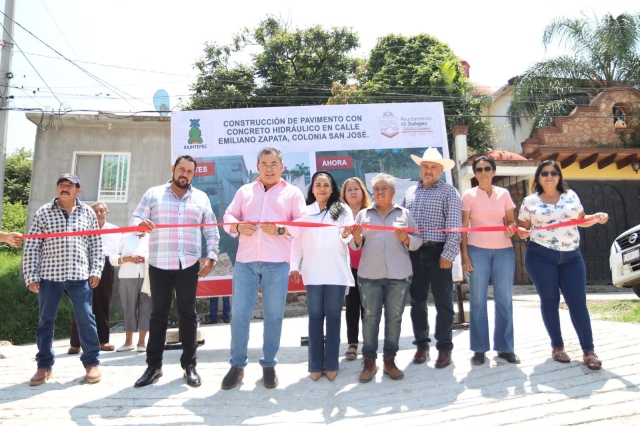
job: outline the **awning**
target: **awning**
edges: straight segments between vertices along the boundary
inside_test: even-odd
[[[628,166],[637,161],[640,161],[640,148],[606,148],[584,147],[579,148],[563,147],[539,147],[527,157],[540,162],[546,160],[554,160],[558,162],[563,169],[575,163],[579,164],[581,170],[595,163],[599,170],[614,164],[617,169],[621,169]]]

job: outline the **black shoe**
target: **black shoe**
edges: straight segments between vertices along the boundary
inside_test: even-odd
[[[266,388],[273,388],[277,387],[279,383],[278,380],[274,367],[264,367],[263,370],[263,383]]]
[[[157,369],[150,367],[148,367],[141,377],[135,382],[134,387],[142,387],[146,386],[150,384],[157,378],[162,377],[163,374],[161,369]]]
[[[483,365],[485,362],[485,353],[483,352],[474,352],[474,354],[472,358],[471,359],[471,363],[474,365]]]
[[[199,375],[196,371],[195,366],[188,366],[184,371],[184,376],[187,380],[187,384],[194,387],[197,387],[201,385],[201,379]]]
[[[221,389],[226,390],[232,389],[237,385],[239,381],[243,379],[244,375],[244,369],[238,367],[232,366],[229,371],[224,378],[222,382]]]
[[[514,353],[512,353],[498,352],[498,357],[505,359],[508,363],[519,364],[521,362],[518,356]]]

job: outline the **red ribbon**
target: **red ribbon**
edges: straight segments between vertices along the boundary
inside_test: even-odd
[[[129,226],[120,228],[89,230],[42,234],[27,234],[22,237],[26,239],[72,237],[118,233],[141,232],[148,231],[147,226]],[[517,232],[518,228],[513,226],[489,226],[487,227],[451,228],[424,230],[432,232],[502,232],[510,228]],[[232,226],[237,224],[237,222],[229,223],[216,223],[206,224],[159,224],[155,225],[155,229],[184,228],[221,226]],[[599,219],[588,219],[584,218],[564,222],[560,222],[534,229],[531,232],[562,227],[574,226],[597,221]],[[311,222],[297,222],[278,222],[279,225],[309,228],[330,227],[341,227],[338,225],[317,223]],[[383,231],[394,231],[396,227],[378,225],[362,224],[362,229],[367,229]],[[273,224],[273,222],[240,222],[246,224],[258,225],[263,224]],[[403,228],[408,232],[420,232],[420,229],[408,228]]]

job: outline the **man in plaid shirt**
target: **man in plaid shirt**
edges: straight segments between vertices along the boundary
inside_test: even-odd
[[[93,289],[99,285],[104,262],[102,239],[100,235],[75,237],[26,239],[23,254],[23,269],[25,281],[32,292],[37,293],[40,314],[36,335],[38,351],[36,356],[37,372],[30,380],[30,386],[36,386],[44,383],[51,377],[54,360],[54,353],[52,347],[56,316],[63,293],[67,295],[74,308],[83,353],[80,359],[86,371],[86,377],[89,384],[101,381],[101,374],[98,368],[100,346],[94,315],[91,310]],[[65,232],[99,230],[97,218],[92,208],[76,199],[81,190],[79,178],[72,174],[62,174],[57,181],[57,198],[38,209],[34,217],[29,234],[43,234]]]
[[[177,158],[172,168],[172,178],[168,183],[148,189],[133,214],[130,225],[143,225],[149,228],[150,235],[149,250],[149,275],[152,304],[147,351],[147,368],[134,387],[146,386],[162,375],[162,365],[168,320],[174,291],[179,315],[179,333],[183,349],[180,361],[188,386],[200,386],[202,380],[196,371],[197,328],[196,293],[198,278],[208,276],[216,261],[220,236],[216,226],[157,229],[151,233],[156,224],[213,224],[217,221],[206,193],[190,186],[198,163],[190,156],[184,155]],[[202,253],[202,234],[206,240],[206,259],[201,269],[199,260]]]
[[[411,302],[411,316],[415,339],[413,343],[418,347],[413,359],[416,364],[425,363],[429,353],[429,328],[427,312],[427,301],[430,285],[434,299],[434,303],[437,311],[435,333],[436,344],[439,354],[435,364],[435,368],[443,368],[451,364],[452,338],[452,331],[454,319],[453,298],[452,262],[459,253],[461,237],[459,233],[447,233],[430,231],[437,229],[461,227],[461,199],[459,193],[452,185],[440,180],[442,173],[453,168],[455,164],[451,159],[443,159],[437,148],[428,148],[421,158],[411,154],[412,159],[420,166],[421,181],[407,190],[401,205],[411,212],[420,231],[423,243],[421,249],[410,252],[413,274],[410,290]]]

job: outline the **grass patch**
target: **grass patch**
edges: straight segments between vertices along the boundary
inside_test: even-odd
[[[640,324],[640,300],[616,300],[614,301],[587,301],[587,307],[593,320],[601,320],[632,323]]]
[[[0,252],[0,307],[3,319],[0,323],[0,340],[10,341],[15,345],[20,344],[35,343],[35,330],[38,324],[39,316],[39,309],[37,301],[37,295],[28,290],[24,282],[19,278],[20,274],[21,253],[7,252]],[[70,337],[70,333],[72,313],[73,309],[68,299],[63,296],[58,312],[54,336],[58,339]]]

